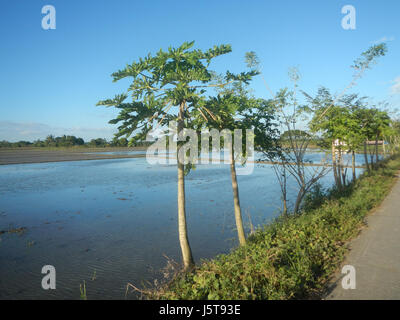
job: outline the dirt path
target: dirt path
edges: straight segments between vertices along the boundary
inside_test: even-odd
[[[343,275],[338,273],[335,277],[335,281],[326,299],[356,300],[363,299],[385,299],[400,299],[400,180],[399,178],[388,196],[377,210],[367,218],[368,225],[350,245],[350,251],[343,265],[350,265],[354,266],[356,273],[355,281],[356,289],[343,289],[341,284]]]

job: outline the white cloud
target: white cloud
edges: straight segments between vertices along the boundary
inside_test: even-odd
[[[30,122],[25,123],[21,122],[0,121],[0,140],[6,140],[12,142],[23,140],[32,141],[38,139],[44,139],[46,136],[51,134],[56,136],[67,135],[72,135],[83,138],[86,141],[96,138],[102,138],[111,139],[116,131],[116,128],[109,127],[101,128],[76,127],[68,128],[48,126],[47,124]]]
[[[393,84],[390,88],[391,94],[400,94],[400,76],[398,76],[398,77],[391,81],[392,84],[393,82]]]
[[[394,41],[395,39],[395,37],[391,36],[390,37],[384,36],[378,40],[371,42],[373,44],[378,44],[383,42],[387,42]]]

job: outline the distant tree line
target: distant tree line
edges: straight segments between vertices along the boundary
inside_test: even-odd
[[[67,135],[56,137],[52,135],[48,135],[44,140],[37,139],[32,142],[23,140],[16,142],[10,142],[6,140],[0,141],[0,148],[8,148],[31,147],[71,147],[75,146],[98,147],[128,147],[128,140],[125,138],[121,138],[115,137],[109,141],[103,138],[98,138],[85,142],[83,138]],[[134,146],[146,146],[150,143],[139,141],[131,145]]]

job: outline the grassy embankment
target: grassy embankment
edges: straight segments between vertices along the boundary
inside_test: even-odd
[[[382,161],[379,168],[370,174],[364,173],[354,185],[350,185],[343,192],[329,191],[313,208],[303,211],[300,215],[286,219],[278,219],[250,236],[246,245],[235,249],[229,254],[217,256],[215,259],[204,261],[192,272],[178,275],[170,282],[154,290],[147,291],[147,297],[153,299],[307,299],[320,297],[330,278],[342,261],[347,250],[345,243],[357,235],[364,223],[364,217],[386,197],[395,180],[395,174],[400,167],[400,156]]]

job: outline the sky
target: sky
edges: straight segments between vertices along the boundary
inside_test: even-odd
[[[87,140],[99,137],[111,139],[118,127],[107,123],[117,115],[117,110],[96,106],[98,101],[126,91],[130,80],[113,83],[110,75],[149,53],[194,40],[195,48],[206,49],[218,44],[232,44],[232,53],[217,58],[210,68],[218,72],[240,72],[246,69],[244,58],[246,52],[255,51],[260,59],[264,78],[274,92],[289,85],[288,69],[294,66],[299,69],[301,76],[299,83],[301,89],[312,95],[316,93],[319,86],[325,86],[335,93],[339,93],[351,82],[353,71],[350,67],[355,59],[371,45],[384,41],[388,44],[388,52],[358,82],[349,92],[369,96],[373,102],[387,101],[392,112],[400,105],[400,0],[352,0],[340,1],[332,0],[282,0],[278,1],[260,0],[207,0],[187,1],[89,0],[85,1],[69,0],[1,0],[0,7],[0,140],[13,141],[43,139],[48,135],[76,135]],[[56,29],[42,29],[42,8],[46,5],[53,5],[56,11]],[[356,11],[356,25],[354,30],[344,30],[342,24],[344,5],[352,5]],[[271,98],[260,76],[252,81],[251,87],[256,97]]]

